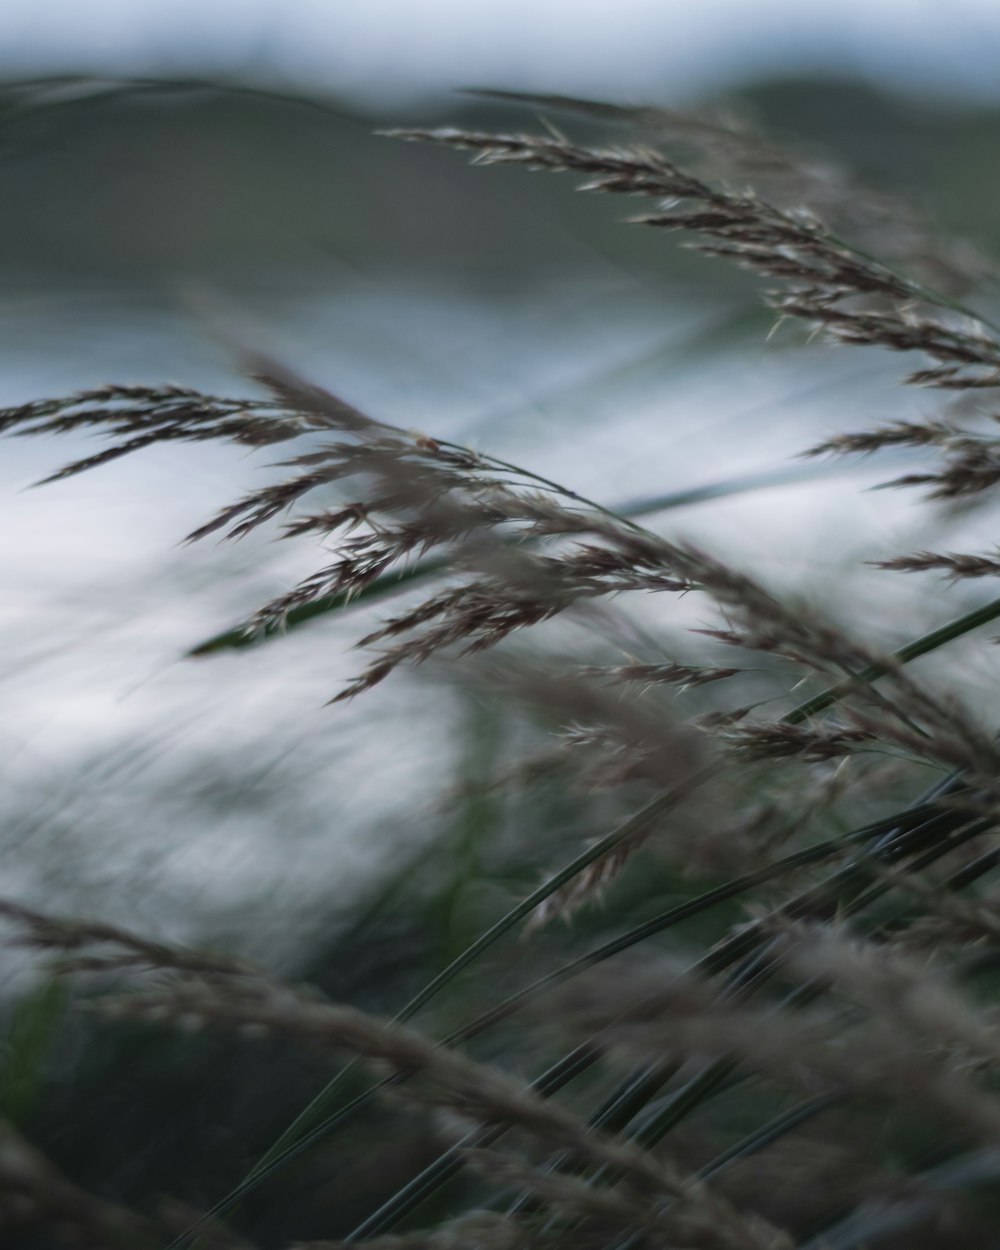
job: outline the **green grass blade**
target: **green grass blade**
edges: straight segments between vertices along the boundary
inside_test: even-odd
[[[590,865],[630,838],[642,832],[651,823],[677,803],[692,783],[690,782],[657,796],[603,838],[586,849],[572,861],[517,904],[459,955],[402,1008],[393,1021],[400,1024],[410,1019],[462,971],[503,936],[531,914],[538,906]],[[302,1132],[307,1131],[326,1109],[342,1078],[343,1073],[319,1093],[261,1160],[254,1171],[267,1166]]]
[[[905,1244],[898,1240],[898,1235],[926,1223],[941,1211],[940,1195],[983,1188],[988,1195],[995,1195],[1000,1177],[1000,1148],[989,1147],[973,1154],[967,1154],[912,1177],[912,1196],[881,1202],[874,1200],[864,1204],[844,1219],[802,1245],[800,1250],[867,1250],[891,1235],[895,1244]]]
[[[684,1116],[731,1083],[737,1066],[732,1061],[720,1058],[676,1092],[666,1107],[632,1134],[636,1142],[648,1149],[668,1133]],[[932,788],[924,799],[907,811],[846,836],[841,842],[870,840],[889,827],[897,830],[897,836],[882,848],[883,856],[903,848],[908,849],[940,831],[942,823],[961,823],[959,814],[948,811],[931,820],[922,820],[933,805],[932,800],[960,784],[959,778],[952,777]],[[654,1064],[640,1069],[621,1083],[589,1121],[590,1125],[614,1132],[622,1130],[672,1074],[672,1066]],[[720,972],[745,955],[750,962],[731,976],[732,986],[744,992],[757,980],[767,979],[772,971],[770,961],[755,950],[761,935],[750,931],[731,938],[696,964],[693,971]],[[802,894],[788,907],[808,910],[815,907],[824,893],[830,893],[831,881]],[[863,893],[867,873],[858,884],[864,906],[891,888],[886,882],[876,883],[876,893]],[[855,881],[860,863],[852,863],[835,875],[833,880],[842,884]],[[955,844],[934,846],[930,859],[937,859]],[[523,1194],[511,1209],[517,1212],[531,1197]],[[808,987],[792,995],[792,1001],[813,991]],[[982,830],[964,831],[962,841]],[[563,1159],[560,1155],[550,1166],[557,1167]],[[594,1179],[607,1176],[602,1171]],[[833,897],[842,897],[839,890]]]
[[[843,1101],[843,1094],[822,1094],[803,1101],[777,1116],[724,1151],[697,1172],[698,1179],[705,1181],[719,1174],[728,1167],[754,1155],[816,1116]]]
[[[461,1169],[464,1163],[462,1149],[472,1145],[488,1146],[505,1134],[507,1126],[498,1125],[475,1130],[461,1143],[442,1154],[368,1217],[345,1238],[345,1243],[353,1243],[378,1234],[394,1226]],[[566,1055],[532,1083],[530,1089],[544,1097],[551,1096],[589,1068],[599,1057],[585,1044]]]
[[[712,1062],[684,1086],[664,1109],[635,1134],[634,1140],[648,1150],[656,1145],[689,1114],[713,1096],[736,1070],[736,1063],[725,1057]],[[982,820],[960,828],[951,836],[943,838],[912,863],[910,871],[917,872],[923,870],[962,843],[993,828],[994,821]],[[883,879],[874,883],[839,905],[839,913],[843,918],[859,913],[893,889],[891,882]],[[714,952],[696,963],[695,968],[716,971],[724,953],[721,947],[719,953]],[[793,992],[786,1001],[803,1002],[819,991],[808,985]],[[950,813],[961,820],[962,813]],[[734,943],[736,949],[742,949],[742,943]]]
[[[471,962],[530,914],[535,908],[591,864],[629,838],[639,833],[682,798],[697,779],[657,796],[607,835],[588,848],[519,903],[464,951],[407,1003],[394,1019],[398,1023],[408,1020]],[[357,1061],[351,1061],[324,1087],[261,1158],[244,1179],[191,1228],[173,1242],[168,1250],[177,1250],[190,1243],[197,1230],[214,1214],[231,1209],[275,1171],[302,1153],[304,1140],[308,1137],[310,1146],[343,1119],[343,1112],[328,1118],[325,1113],[348,1075],[357,1070]]]
[[[991,601],[953,620],[906,644],[891,655],[894,660],[904,664],[930,653],[985,624],[1000,618],[1000,598]],[[870,683],[888,674],[892,669],[881,665],[871,665],[849,680],[829,688],[800,705],[783,719],[789,723],[798,723],[825,710],[854,690],[859,683]]]

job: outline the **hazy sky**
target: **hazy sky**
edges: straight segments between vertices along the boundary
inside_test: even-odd
[[[920,90],[1000,93],[1000,0],[792,0],[444,0],[86,0],[39,0],[27,5],[8,0],[0,5],[0,69],[16,73],[70,69],[174,72],[213,68],[266,71],[330,84],[331,90],[384,98],[475,83],[603,93],[610,97],[672,98],[696,86],[767,68],[849,67]]]

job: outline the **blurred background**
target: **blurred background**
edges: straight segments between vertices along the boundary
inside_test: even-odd
[[[851,169],[866,185],[903,196],[944,238],[959,236],[984,257],[980,308],[996,299],[988,262],[1000,249],[1000,9],[990,0],[840,0],[836,3],[517,0],[372,0],[352,7],[309,0],[93,0],[85,5],[41,0],[0,12],[0,404],[14,404],[108,382],[181,382],[219,393],[242,392],[237,347],[262,348],[377,418],[483,448],[548,475],[609,506],[709,487],[651,521],[662,533],[696,540],[778,586],[792,586],[881,643],[894,646],[976,601],[976,587],[927,595],[862,565],[919,546],[989,545],[981,515],[946,514],[894,492],[868,490],[905,463],[825,465],[795,460],[804,447],[833,432],[934,409],[933,402],[897,387],[901,363],[863,350],[840,353],[771,322],[754,281],[654,233],[621,226],[630,203],[574,194],[572,178],[470,167],[455,154],[397,143],[374,132],[398,124],[531,130],[550,123],[577,137],[624,142],[629,130],[549,108],[462,95],[468,86],[591,97],[619,105],[724,110],[816,160]],[[56,910],[97,914],[167,936],[223,943],[385,1008],[497,914],[516,887],[559,859],[560,838],[578,846],[580,810],[562,797],[442,800],[492,776],[516,754],[522,730],[466,694],[402,676],[347,707],[325,705],[363,661],[349,650],[378,608],[328,616],[274,644],[192,660],[184,653],[310,572],[318,553],[257,536],[234,546],[178,544],[216,508],[263,479],[269,456],[207,446],[163,447],[37,491],[25,488],[82,451],[81,443],[8,439],[0,461],[1,781],[3,893]],[[161,1155],[91,1159],[92,1171],[119,1194],[169,1187]],[[35,1134],[68,1159],[107,1100],[127,1096],[103,1091],[73,1123],[36,1113]],[[197,1197],[214,1197],[236,1166],[217,1141],[220,1177],[202,1176]],[[30,1082],[26,1104],[75,1069],[67,1062]],[[508,864],[526,819],[547,835]],[[961,678],[973,689],[990,657],[967,654]],[[255,1109],[254,1130],[262,1139],[287,1116]],[[647,620],[675,629],[674,605],[644,607]],[[12,956],[5,977],[8,992],[25,982]]]

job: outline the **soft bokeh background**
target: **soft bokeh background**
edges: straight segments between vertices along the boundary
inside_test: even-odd
[[[0,17],[0,403],[13,403],[106,382],[176,381],[224,391],[240,390],[238,347],[263,348],[377,417],[481,447],[548,474],[607,505],[784,470],[818,436],[929,408],[895,385],[900,363],[866,351],[838,352],[771,325],[754,282],[663,237],[618,225],[631,206],[574,193],[571,179],[471,168],[454,155],[375,136],[384,125],[438,124],[537,129],[539,111],[454,94],[466,85],[586,95],[624,104],[722,105],[913,200],[940,229],[999,252],[1000,11],[994,3],[855,0],[851,4],[510,1],[506,3],[122,0],[6,5]],[[490,775],[512,751],[509,729],[462,694],[401,677],[351,706],[325,704],[362,662],[348,651],[371,610],[338,615],[259,649],[193,661],[183,653],[309,572],[316,554],[254,537],[235,547],[178,545],[212,510],[259,480],[269,457],[204,446],[165,447],[38,491],[23,489],[80,451],[80,444],[9,440],[0,463],[1,660],[0,859],[6,894],[178,935],[221,941],[278,964],[307,965],[345,993],[364,985],[368,957],[380,967],[374,999],[391,1004],[398,983],[462,943],[508,897],[482,840],[524,821],[523,808],[441,805],[449,786]],[[777,585],[792,586],[890,646],[975,602],[976,589],[927,597],[863,568],[862,561],[928,545],[988,544],[981,519],[948,516],[891,492],[867,492],[896,466],[815,466],[794,482],[743,491],[661,514],[662,532],[697,539]],[[524,877],[551,862],[570,817],[556,803],[529,814],[550,833]],[[91,1166],[120,1189],[164,1177],[138,1157]],[[443,842],[434,900],[424,911],[420,868]],[[670,604],[644,606],[646,619],[664,630],[691,624]],[[572,134],[620,136],[550,110],[546,115]],[[991,661],[980,649],[963,670],[970,689]]]

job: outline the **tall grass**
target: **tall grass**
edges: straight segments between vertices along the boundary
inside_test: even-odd
[[[545,785],[588,795],[575,812],[610,816],[603,832],[587,827],[563,864],[542,848],[547,875],[448,961],[390,1020],[227,956],[183,949],[105,923],[48,916],[8,899],[0,910],[21,941],[47,954],[55,971],[97,985],[78,1004],[136,1029],[207,1032],[338,1057],[344,1064],[306,1106],[288,1106],[286,1129],[209,1212],[120,1210],[62,1176],[10,1127],[0,1145],[0,1213],[10,1227],[85,1246],[243,1246],[258,1236],[247,1206],[265,1183],[280,1193],[296,1162],[338,1133],[398,1173],[398,1132],[417,1118],[437,1143],[352,1230],[297,1245],[465,1248],[812,1247],[995,1245],[1000,1215],[992,1198],[1000,1159],[999,1038],[992,987],[1000,914],[987,880],[999,861],[997,727],[907,666],[1000,616],[996,599],[884,654],[870,640],[878,613],[856,604],[850,631],[729,564],[640,522],[670,507],[670,497],[616,510],[518,464],[371,416],[270,358],[247,358],[253,393],[233,398],[176,386],[112,385],[3,410],[2,430],[45,437],[91,429],[108,439],[103,449],[53,472],[54,481],[166,441],[230,441],[254,448],[286,445],[279,477],[216,512],[188,537],[238,537],[278,521],[285,541],[333,549],[312,575],[199,652],[275,638],[287,627],[366,599],[408,594],[359,644],[367,658],[331,702],[347,703],[414,667],[527,720],[530,755],[445,797],[456,809],[484,787]],[[987,265],[965,247],[936,239],[907,208],[726,121],[535,96],[531,102],[608,116],[642,131],[642,142],[586,147],[557,133],[508,135],[451,129],[393,131],[393,137],[470,152],[476,165],[511,165],[583,178],[581,189],[647,201],[634,221],[658,248],[662,231],[764,278],[774,313],[836,343],[906,354],[904,384],[937,393],[934,415],[836,436],[803,451],[812,456],[869,454],[900,445],[924,448],[936,459],[890,484],[978,506],[1000,479],[993,395],[1000,386],[1000,330],[969,304]],[[556,917],[576,926],[613,883],[623,891],[617,931],[553,964],[541,936]],[[718,619],[695,636],[653,631],[630,611],[636,593],[697,600]],[[886,553],[882,568],[978,579],[1000,571],[994,553]],[[716,878],[651,914],[655,851],[678,869]],[[662,936],[698,918],[710,937],[692,960]],[[385,1099],[393,1114],[366,1128],[375,1102]],[[503,977],[496,951],[521,938]]]

